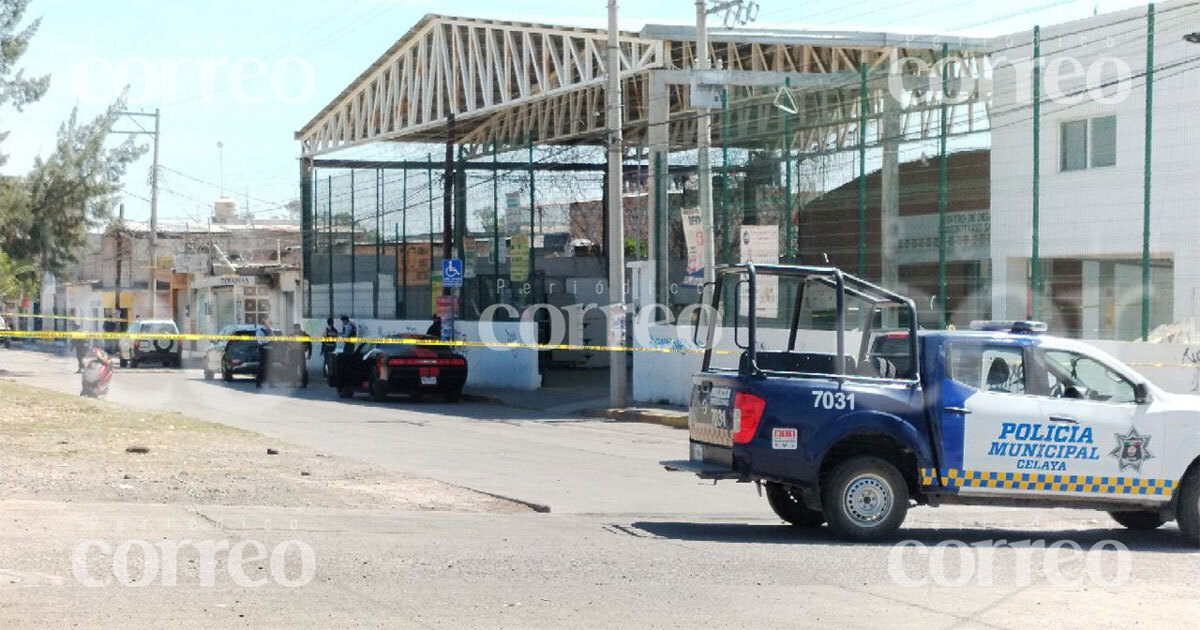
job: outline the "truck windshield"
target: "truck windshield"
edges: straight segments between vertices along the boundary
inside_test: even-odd
[[[911,304],[905,299],[846,275],[841,296],[831,270],[804,274],[802,267],[756,267],[752,298],[750,273],[742,267],[732,267],[722,272],[714,298],[715,315],[709,323],[712,346],[706,356],[706,369],[724,371],[834,375],[875,378],[912,378]]]

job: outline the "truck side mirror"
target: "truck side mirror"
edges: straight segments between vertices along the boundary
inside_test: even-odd
[[[1139,382],[1134,385],[1134,393],[1135,403],[1139,405],[1148,404],[1150,401],[1149,391],[1147,385],[1143,382]]]

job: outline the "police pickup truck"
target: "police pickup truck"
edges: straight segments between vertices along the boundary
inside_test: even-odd
[[[1114,358],[1082,343],[1041,334],[1046,326],[1034,322],[984,323],[969,330],[918,330],[913,301],[833,268],[745,264],[718,268],[708,321],[702,370],[694,376],[689,415],[690,459],[661,462],[669,470],[692,472],[706,479],[757,482],[778,516],[799,528],[827,526],[839,535],[853,539],[878,539],[897,531],[911,505],[972,504],[1082,508],[1106,511],[1124,527],[1149,531],[1173,519],[1194,544],[1200,538],[1200,397],[1166,393]],[[733,338],[724,350],[718,334],[731,331]]]

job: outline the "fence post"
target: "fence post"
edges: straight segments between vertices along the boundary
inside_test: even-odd
[[[302,279],[305,304],[304,317],[312,318],[312,254],[314,246],[313,239],[314,201],[316,189],[316,175],[311,166],[311,162],[306,159],[302,161],[301,174],[301,214],[302,258],[303,275]],[[117,293],[118,308],[120,297],[119,284],[120,280],[118,276],[117,281],[118,288]],[[213,256],[211,250],[208,255]]]
[[[722,112],[721,117],[721,129],[722,171],[720,196],[721,224],[719,243],[720,260],[721,264],[729,264],[727,247],[729,236],[728,197],[729,179],[731,175],[729,164],[729,157],[727,141],[728,131],[728,88],[722,88],[721,97]],[[714,237],[718,231],[714,229]]]
[[[500,246],[498,222],[499,190],[498,192],[498,147],[497,142],[493,139],[492,148],[493,176],[493,241],[492,246],[493,268],[494,275],[492,284],[495,297],[495,303],[499,303],[499,260]]]
[[[403,292],[403,316],[398,316],[398,319],[407,319],[409,309],[408,272],[407,222],[408,199],[407,192],[407,168],[402,170],[402,197],[401,238],[402,258]]]
[[[432,178],[432,153],[427,153],[427,160],[428,194],[429,230],[429,278],[427,284],[429,286],[430,296],[427,304],[432,310],[435,297],[433,290],[432,279],[434,271],[433,253],[434,249],[434,186]]]
[[[327,233],[328,255],[328,317],[334,317],[334,288],[333,273],[334,269],[333,260],[334,251],[333,240],[332,195],[332,176],[327,176]]]
[[[400,316],[400,282],[400,278],[396,278],[396,282],[392,282],[391,292],[392,300],[391,315],[392,319],[402,319]],[[392,236],[391,243],[392,241],[391,251],[395,253],[400,253],[400,223],[396,222],[391,224]],[[396,269],[400,269],[400,258],[395,258],[396,262]]]
[[[529,249],[529,267],[527,280],[530,287],[530,291],[527,304],[534,304],[536,291],[536,270],[535,237],[536,230],[535,221],[535,188],[533,131],[528,134],[529,180],[530,184],[530,226]]]
[[[1035,26],[1033,32],[1033,154],[1032,241],[1030,281],[1030,317],[1035,320],[1039,319],[1038,308],[1038,299],[1040,291],[1040,253],[1039,249],[1040,211],[1040,154],[1041,82],[1040,53],[1040,26]]]
[[[656,215],[656,223],[654,227],[655,251],[655,294],[661,303],[669,304],[669,298],[667,294],[669,273],[667,266],[669,257],[665,249],[669,243],[669,239],[666,234],[668,196],[664,194],[667,185],[664,177],[661,152],[655,152],[654,166],[656,189],[652,192],[655,196],[657,207],[661,209]],[[624,244],[618,244],[619,248]]]
[[[1147,42],[1145,88],[1145,124],[1144,175],[1142,253],[1142,276],[1141,337],[1144,342],[1148,339],[1150,312],[1149,300],[1150,296],[1150,232],[1151,210],[1153,106],[1155,18],[1155,4],[1151,2],[1148,6],[1147,21]]]
[[[938,234],[939,242],[938,275],[939,309],[939,326],[944,329],[947,324],[947,314],[946,241],[947,178],[948,90],[948,45],[943,42],[941,52],[942,66],[942,84],[940,109],[939,152]]]
[[[382,199],[382,191],[381,170],[376,168],[376,197],[375,220],[375,238],[376,242],[375,253],[375,261],[373,283],[373,318],[379,319],[379,283],[382,241],[382,209],[381,205]]]
[[[783,119],[785,178],[784,195],[784,208],[783,219],[785,223],[785,261],[792,264],[794,260],[792,218],[792,182],[791,119],[791,114],[781,110]],[[785,88],[790,94],[791,86],[790,77],[785,77]]]
[[[865,243],[866,199],[866,138],[868,97],[867,74],[867,63],[860,62],[860,82],[858,148],[859,176],[857,193],[858,208],[857,221],[858,225],[857,246],[857,259],[856,272],[859,277],[865,277]]]
[[[357,281],[356,264],[356,230],[357,226],[355,212],[355,171],[351,168],[350,173],[350,259],[350,317],[357,317],[355,301],[355,286]]]

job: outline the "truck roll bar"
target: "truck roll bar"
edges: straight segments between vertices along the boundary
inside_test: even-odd
[[[892,306],[904,309],[909,315],[908,328],[910,370],[916,369],[918,359],[917,315],[914,301],[906,297],[834,267],[769,264],[747,263],[717,265],[715,286],[712,296],[712,307],[717,308],[726,276],[746,274],[748,282],[748,336],[747,361],[750,371],[759,375],[763,374],[757,364],[757,315],[755,307],[758,275],[798,278],[801,282],[791,317],[787,351],[794,350],[798,335],[799,313],[807,283],[814,282],[832,288],[835,293],[835,313],[836,353],[834,365],[837,376],[846,377],[845,346],[846,314],[846,296],[868,304],[871,309]],[[710,364],[712,344],[706,346],[702,369],[707,370]],[[709,339],[712,340],[712,327],[718,324],[714,318],[710,324]],[[871,333],[871,327],[868,323],[863,330],[864,337]],[[865,339],[860,349],[869,347],[869,341]]]

